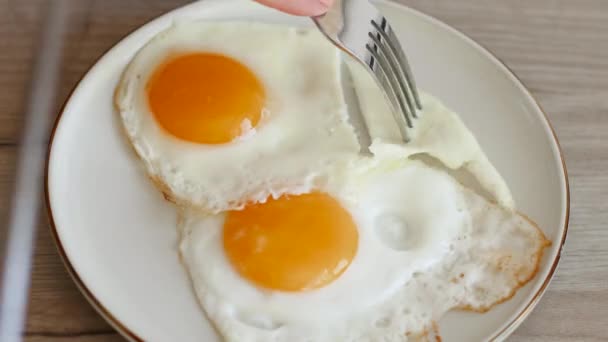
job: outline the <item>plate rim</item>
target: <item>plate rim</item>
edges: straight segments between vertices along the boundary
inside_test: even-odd
[[[513,333],[532,312],[546,291],[555,273],[559,264],[569,229],[570,211],[570,188],[567,168],[563,151],[555,130],[546,112],[524,83],[510,67],[487,47],[456,28],[431,15],[403,4],[388,0],[375,0],[377,2],[403,10],[407,11],[455,34],[482,52],[496,63],[513,80],[537,108],[550,131],[560,160],[565,194],[565,210],[563,220],[562,234],[558,242],[557,253],[546,276],[541,285],[530,300],[504,328],[494,334],[489,340],[492,341],[504,339]],[[68,104],[86,76],[110,51],[141,28],[175,11],[191,5],[187,4],[176,8],[151,19],[134,29],[102,53],[78,80],[71,90],[59,109],[51,130],[45,159],[44,180],[44,196],[47,220],[51,234],[60,257],[72,280],[88,302],[102,318],[120,334],[130,341],[144,342],[145,340],[130,329],[117,318],[103,305],[81,279],[67,255],[61,241],[54,218],[50,199],[49,182],[49,168],[52,149],[56,132]]]

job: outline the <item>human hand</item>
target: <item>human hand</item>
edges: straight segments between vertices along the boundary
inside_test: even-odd
[[[320,15],[325,13],[334,0],[255,0],[260,3],[290,14],[305,16],[313,16]]]

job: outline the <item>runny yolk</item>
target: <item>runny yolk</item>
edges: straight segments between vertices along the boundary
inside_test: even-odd
[[[160,126],[176,137],[191,142],[206,144],[217,144],[226,143],[243,134],[245,130],[256,126],[260,119],[265,100],[265,92],[262,84],[248,68],[235,60],[223,55],[208,53],[192,53],[171,58],[160,66],[153,74],[147,84],[147,94],[149,107]]]
[[[300,291],[323,287],[341,275],[352,261],[358,246],[358,232],[351,216],[335,199],[324,193],[314,192],[307,194],[281,197],[277,199],[269,198],[266,203],[248,205],[243,210],[227,212],[223,228],[223,245],[227,256],[233,266],[241,276],[259,286],[269,289],[285,291]]]

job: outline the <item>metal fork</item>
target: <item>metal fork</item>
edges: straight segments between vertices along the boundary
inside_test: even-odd
[[[335,0],[326,14],[312,18],[320,30],[338,47],[366,66],[372,73],[376,81],[383,90],[394,109],[395,119],[405,142],[409,141],[408,129],[413,128],[413,123],[422,107],[414,79],[408,61],[399,41],[385,17],[367,0]]]

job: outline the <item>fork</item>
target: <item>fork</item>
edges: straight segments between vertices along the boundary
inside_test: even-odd
[[[418,113],[422,108],[415,82],[406,56],[398,39],[384,16],[367,0],[335,0],[333,4],[325,14],[312,18],[321,32],[339,48],[367,67],[393,107],[393,113],[402,137],[405,142],[409,141],[408,129],[413,128],[414,120],[418,118]]]

